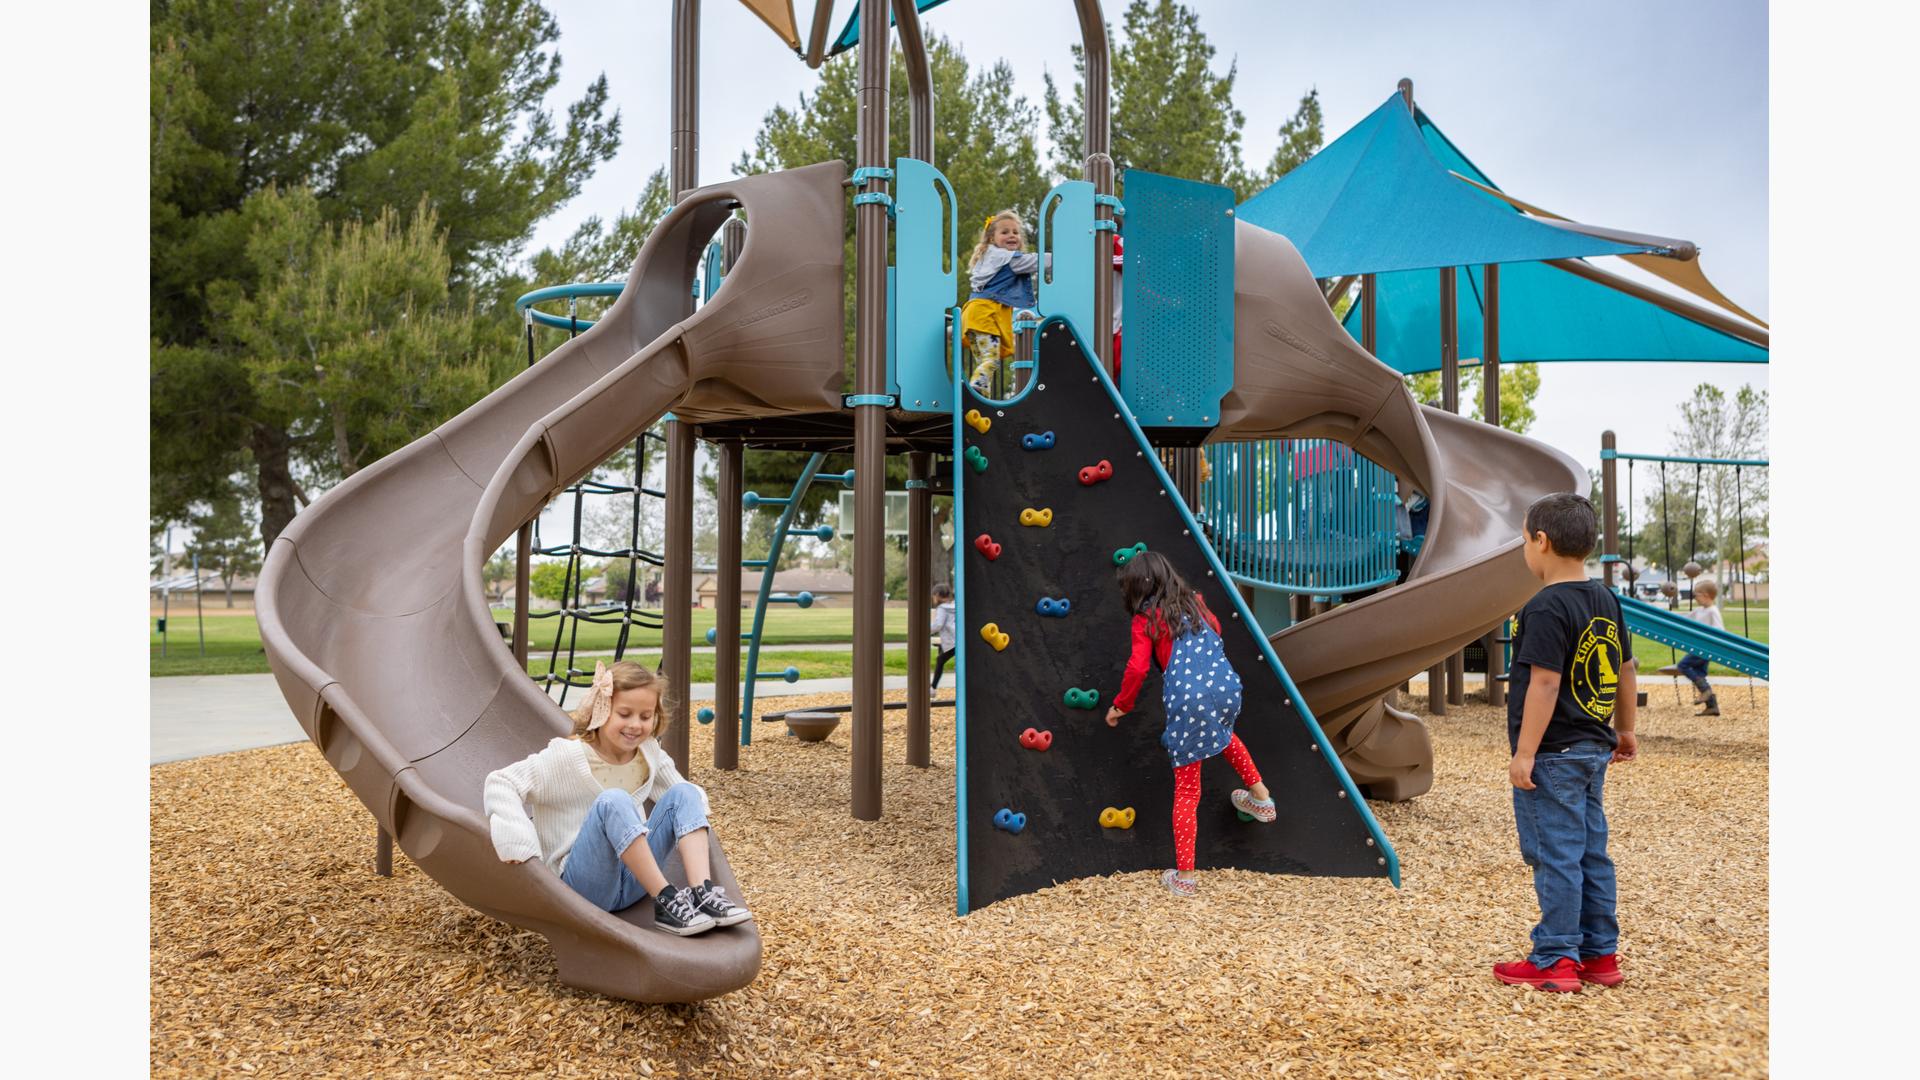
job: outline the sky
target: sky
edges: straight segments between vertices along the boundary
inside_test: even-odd
[[[1276,131],[1308,88],[1319,89],[1329,142],[1377,107],[1404,76],[1413,80],[1419,105],[1478,166],[1508,193],[1578,221],[1693,240],[1709,275],[1736,303],[1769,318],[1768,39],[1767,6],[1746,0],[1588,2],[1479,0],[1442,4],[1393,1],[1334,5],[1245,0],[1188,0],[1216,51],[1215,71],[1236,68],[1234,100],[1246,118],[1242,146],[1249,165],[1263,166],[1278,142]],[[586,216],[610,217],[634,202],[648,174],[667,162],[670,4],[553,0],[565,67],[553,97],[556,111],[603,71],[623,121],[622,150],[585,184],[579,197],[540,225],[529,250],[561,242]],[[1682,402],[1699,382],[1768,387],[1767,366],[1695,364],[1544,364],[1532,435],[1596,466],[1601,430],[1613,428],[1624,451],[1663,452]],[[774,104],[795,105],[818,77],[739,2],[704,0],[701,36],[700,179],[726,178]],[[1040,105],[1046,72],[1064,87],[1074,77],[1070,47],[1080,38],[1069,0],[951,0],[922,17],[926,32],[954,38],[976,66],[1006,58],[1030,104]],[[837,0],[831,28],[836,34],[856,4]],[[803,37],[813,9],[809,0],[794,0]],[[1105,3],[1116,40],[1124,3]],[[1615,260],[1600,260],[1617,272],[1648,280]]]

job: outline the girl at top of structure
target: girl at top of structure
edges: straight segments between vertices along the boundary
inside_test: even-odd
[[[1234,790],[1229,797],[1235,808],[1262,824],[1276,820],[1275,805],[1250,756],[1233,729],[1244,699],[1241,680],[1225,656],[1219,623],[1202,598],[1158,552],[1146,551],[1134,555],[1117,573],[1131,622],[1132,647],[1120,690],[1105,718],[1111,728],[1132,708],[1153,661],[1164,671],[1162,692],[1167,724],[1160,740],[1174,767],[1173,819],[1176,867],[1162,873],[1162,883],[1178,897],[1192,897],[1198,889],[1193,875],[1197,809],[1200,793],[1201,762],[1222,752],[1248,787]]]
[[[630,661],[608,667],[598,660],[589,695],[573,713],[573,735],[553,738],[545,749],[489,774],[484,783],[484,806],[497,856],[510,864],[540,857],[571,888],[605,911],[620,911],[652,896],[656,929],[686,937],[753,918],[711,879],[706,792],[683,779],[657,739],[665,728],[667,683],[661,675]],[[688,888],[670,884],[660,868],[677,847],[688,878]],[[649,798],[655,804],[649,815],[641,804]]]
[[[1000,363],[1014,354],[1013,314],[1017,310],[1034,308],[1037,301],[1035,276],[1039,261],[1036,254],[1024,251],[1025,229],[1022,219],[1013,210],[1004,210],[986,220],[970,261],[971,294],[962,312],[962,330],[973,365],[970,382],[982,395],[989,391]]]

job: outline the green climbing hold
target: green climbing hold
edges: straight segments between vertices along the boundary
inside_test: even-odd
[[[1082,689],[1069,687],[1064,694],[1064,698],[1066,705],[1072,708],[1092,710],[1097,707],[1100,696],[1098,689]]]
[[[1253,816],[1236,808],[1236,815],[1242,822],[1251,822],[1255,820]]]
[[[988,459],[978,447],[970,446],[965,451],[964,460],[976,473],[985,471],[988,467]]]
[[[1130,547],[1123,547],[1116,550],[1112,557],[1115,567],[1123,566],[1135,556],[1148,550],[1147,544],[1143,540]]]

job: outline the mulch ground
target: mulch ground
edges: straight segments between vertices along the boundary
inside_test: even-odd
[[[766,941],[762,974],[747,990],[693,1006],[637,1006],[562,987],[543,939],[464,908],[397,852],[391,880],[372,874],[373,822],[311,745],[301,744],[156,766],[151,771],[151,1050],[154,1075],[791,1076],[880,1073],[919,1076],[1554,1076],[1756,1076],[1768,1073],[1768,695],[1722,687],[1723,717],[1699,720],[1657,679],[1641,721],[1642,759],[1610,771],[1608,799],[1620,886],[1624,987],[1559,996],[1498,985],[1488,966],[1523,955],[1536,908],[1514,840],[1503,719],[1474,702],[1431,721],[1438,767],[1433,792],[1404,804],[1373,804],[1403,863],[1404,885],[1204,872],[1198,900],[1174,900],[1149,872],[1074,881],[956,918],[953,912],[952,715],[935,713],[933,769],[903,766],[904,713],[888,712],[885,820],[872,824],[849,818],[848,731],[805,745],[762,723],[737,773],[710,769],[711,728],[694,729],[694,779],[709,788],[719,829]]]

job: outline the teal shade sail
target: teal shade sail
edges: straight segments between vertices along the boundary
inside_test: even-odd
[[[859,17],[860,5],[856,2],[849,19],[838,36],[831,44],[826,53],[828,57],[837,55],[854,47],[858,44],[860,30]],[[917,11],[923,12],[947,2],[947,0],[917,0]],[[889,26],[894,25],[895,21],[889,4]]]
[[[1449,174],[1449,165],[1438,159],[1397,92],[1355,127],[1238,208],[1239,219],[1285,236],[1296,245],[1315,277],[1328,278],[1357,274],[1656,251],[1660,249],[1594,238],[1533,221]],[[1456,150],[1448,156],[1473,169]]]
[[[1515,263],[1500,268],[1500,358],[1503,363],[1582,361],[1640,361],[1768,363],[1769,350],[1669,312],[1652,304],[1542,263]],[[1376,356],[1406,374],[1441,368],[1438,270],[1378,274]],[[1458,276],[1458,353],[1464,365],[1477,363],[1483,352],[1484,267],[1464,267]],[[1356,341],[1362,340],[1361,305],[1355,304],[1342,323]]]

